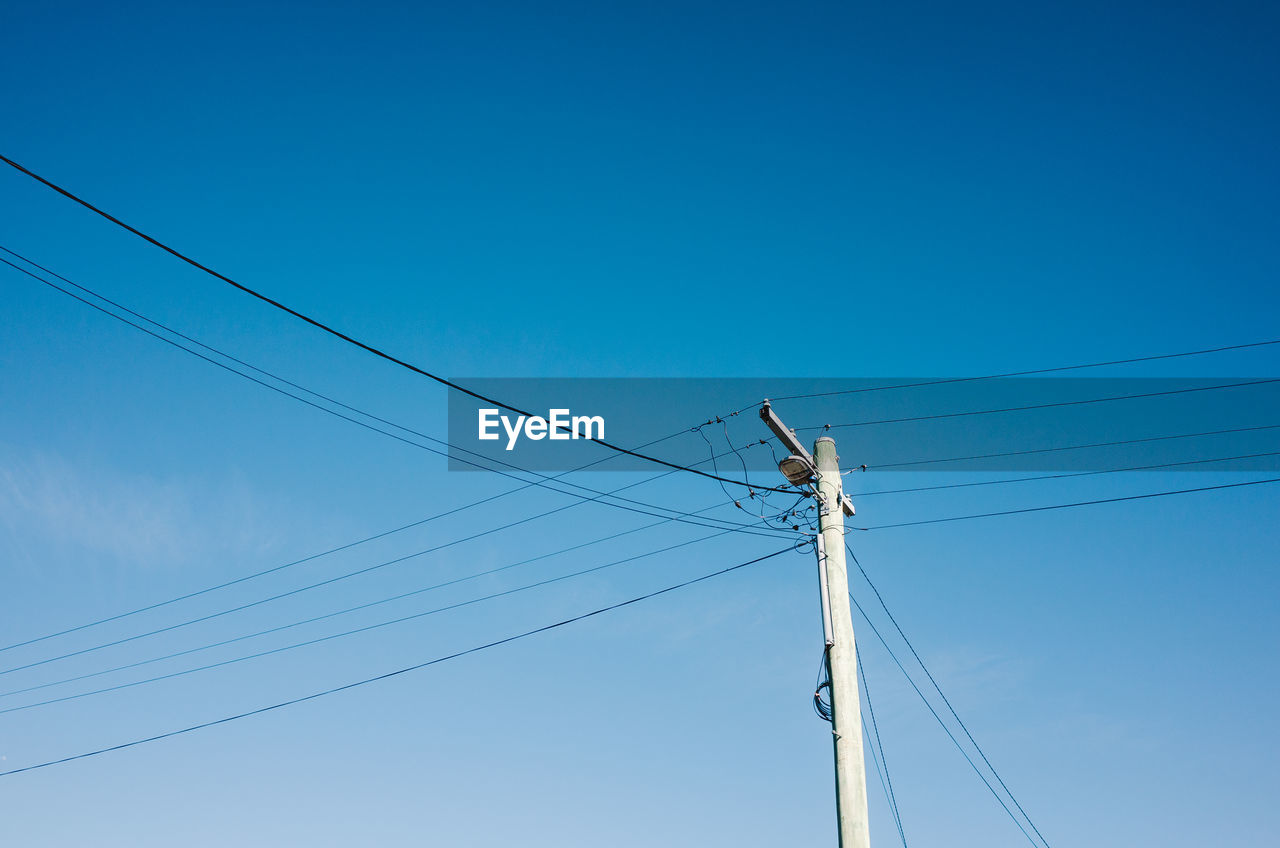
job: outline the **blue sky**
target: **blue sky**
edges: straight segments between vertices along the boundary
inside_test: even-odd
[[[437,373],[482,377],[857,377],[982,374],[1250,342],[1277,337],[1278,15],[1262,4],[893,4],[889,6],[721,4],[131,4],[40,4],[7,9],[0,54],[6,85],[2,152],[229,275]],[[0,836],[13,845],[450,844],[778,845],[832,842],[829,736],[808,705],[820,647],[812,560],[791,555],[565,629],[284,711],[3,781]],[[1276,534],[1277,489],[1259,486],[1180,497],[860,534],[854,548],[968,726],[1052,845],[1270,845],[1275,828]],[[495,475],[448,473],[442,460],[323,415],[164,346],[6,268],[0,268],[0,638],[7,644],[296,559],[511,487]],[[248,663],[0,717],[0,766],[18,767],[251,709],[532,628],[775,550],[774,540],[734,535],[485,604]],[[0,175],[0,243],[202,341],[343,401],[443,438],[445,391],[264,308],[8,169]],[[201,644],[494,567],[647,523],[644,517],[592,504],[367,576],[144,642],[0,677],[6,691]],[[1025,843],[864,628],[858,633],[909,842],[982,847]],[[866,499],[858,517],[876,524],[1248,480],[1262,475],[1159,472]],[[147,617],[155,627],[368,565],[571,502],[536,490]],[[597,565],[606,554],[592,547],[354,618],[353,626]],[[1277,352],[1265,349],[1101,371],[1098,376],[1276,376]],[[718,484],[683,475],[646,483],[630,495],[691,510],[725,500]],[[120,623],[0,656],[16,665],[134,632]],[[619,539],[607,558],[629,556],[706,535],[696,528],[666,526]],[[872,839],[890,845],[894,829],[872,775]],[[645,476],[597,473],[582,484],[611,489]],[[888,488],[906,475],[867,475],[852,487]],[[841,436],[847,462],[875,448]],[[923,485],[960,476],[908,475]]]

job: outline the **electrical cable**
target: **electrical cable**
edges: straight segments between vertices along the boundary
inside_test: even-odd
[[[1259,480],[1134,495],[1043,506],[922,520],[853,528],[849,529],[867,531],[926,525],[983,518],[1022,514],[1103,504],[1148,499],[1176,495],[1221,490],[1280,482],[1280,478],[1268,478]]]
[[[481,456],[460,447],[368,412],[306,387],[240,359],[218,348],[213,347],[130,308],[62,275],[7,247],[0,245],[0,250],[54,277],[84,293],[187,342],[264,376],[341,408],[457,451],[463,451]],[[8,265],[49,286],[144,332],[149,332],[144,328],[70,292],[10,262],[0,259]],[[583,470],[616,458],[617,454],[613,454],[579,467],[545,479],[558,480],[570,473]],[[680,430],[641,445],[638,449],[645,449],[690,431]],[[166,338],[152,335],[191,354],[195,352]],[[522,481],[525,485],[509,492],[514,493],[538,484]],[[526,473],[537,474],[509,464],[507,466]],[[227,369],[240,376],[248,376],[234,369]],[[375,428],[370,428],[385,435],[391,435]],[[264,387],[279,391],[276,387],[268,385]],[[297,396],[285,392],[290,397],[300,400]],[[365,422],[353,421],[363,427]],[[217,362],[211,362],[222,367],[227,367]],[[474,467],[483,467],[469,462]],[[452,457],[466,463],[461,458]]]
[[[830,700],[831,690],[829,659],[830,646],[824,646],[812,701],[814,710],[818,717],[829,723],[834,723],[834,709]],[[824,701],[823,692],[827,692],[827,697]]]
[[[716,461],[721,455],[717,455],[713,444],[702,429],[713,423],[721,423],[726,444],[739,461],[742,467],[745,479],[750,482],[746,463],[740,451],[733,443],[728,432],[727,419],[717,418],[696,427],[695,431],[706,443],[714,470],[719,473],[718,465]],[[775,527],[765,513],[768,506],[769,492],[760,492],[759,496],[760,508],[756,516],[762,526],[772,529],[788,529]],[[721,484],[722,491],[735,507],[746,512],[750,511]],[[768,444],[767,440],[762,439],[747,446],[747,450],[756,444]],[[748,497],[753,500],[757,497],[757,492],[753,489],[748,492]],[[797,503],[807,497],[807,493],[800,492]],[[790,508],[783,511],[782,516],[790,513]],[[799,530],[798,525],[790,529]]]
[[[544,560],[659,526],[668,522],[658,521],[543,554],[406,592],[284,625],[278,626],[199,647],[89,673],[17,689],[0,692],[0,698],[4,698],[100,676],[194,653],[328,619],[404,599],[428,592],[499,573],[515,568]],[[705,509],[719,508],[723,504],[717,503]]]
[[[1,676],[67,659],[172,631],[279,600],[356,577],[505,530],[572,508],[575,504],[568,504],[549,511],[490,528],[418,551],[331,577],[306,585],[169,625],[76,650],[0,670]],[[728,532],[738,532],[731,528],[726,528],[718,525],[702,524],[703,527]]]
[[[1228,434],[1269,430],[1280,428],[1280,424],[1271,424],[1197,432],[1193,433],[1139,438],[1077,445],[1043,448],[964,456],[869,465],[870,471],[921,465],[995,458],[1000,458],[1116,446]]]
[[[406,361],[365,342],[359,340],[321,321],[288,306],[203,264],[160,241],[127,224],[69,191],[22,166],[10,158],[0,155],[0,160],[77,203],[188,264],[225,283],[318,329],[384,360],[473,398],[529,418],[531,413],[484,395]],[[616,445],[603,439],[589,436],[589,440],[615,452],[677,470],[750,488],[748,484],[661,459]],[[778,488],[773,491],[786,492],[785,488]]]
[[[860,654],[856,659],[857,673],[861,681],[867,709],[874,733],[876,747],[879,751],[879,761],[883,763],[883,772],[882,779],[887,785],[887,796],[897,827],[903,848],[907,848],[907,842],[886,756],[884,752],[868,684]],[[879,772],[879,762],[876,768]]]
[[[714,447],[703,431],[704,424],[693,429],[707,445],[709,450],[709,461],[712,463],[713,469],[717,475],[719,472],[718,465],[716,461],[716,455]],[[728,499],[741,509],[741,504],[728,490],[724,483],[719,483],[722,491]],[[751,499],[755,497],[755,493],[754,488],[749,488],[748,495]]]
[[[957,412],[833,424],[817,425],[795,428],[796,432],[805,431],[825,431],[835,429],[926,421],[1053,408],[1178,395],[1217,390],[1272,384],[1280,382],[1280,378],[1265,378],[1256,380],[1170,390],[1086,399],[990,409]]]
[[[996,480],[980,481],[865,492],[856,493],[856,497],[899,494],[1017,483],[1061,479],[1126,472],[1175,468],[1196,465],[1235,461],[1256,458],[1278,456],[1280,451],[1272,451],[1224,457],[1191,460],[1108,469],[1062,473]]]
[[[746,462],[738,448],[736,448],[731,439],[727,424],[727,418],[722,418],[718,420],[722,427],[724,439],[730,450],[739,460],[745,480],[750,485],[749,473]],[[767,498],[767,494],[761,496]]]
[[[575,578],[677,549],[725,535],[732,531],[721,531],[709,535],[589,568],[479,597],[408,615],[217,662],[89,691],[53,698],[0,710],[1,715],[69,701],[171,679],[281,653],[370,631],[481,603],[536,588]],[[373,604],[338,612],[232,639],[111,670],[119,670],[209,649],[331,617]]]
[[[889,807],[891,818],[895,816],[892,806],[888,801],[889,795],[882,770],[876,752],[874,745],[867,729],[868,724],[865,715],[864,710],[862,724],[862,735],[864,742],[864,750],[868,751],[872,760],[874,768],[886,799],[886,803]],[[894,818],[895,828],[898,821]],[[899,829],[900,840],[902,835]]]
[[[0,670],[0,675],[21,671],[171,631],[258,606],[368,573],[533,521],[578,505],[573,503],[488,529],[422,550],[348,572],[324,580],[174,624],[21,665]],[[214,589],[232,585],[326,555],[318,554],[313,556],[275,567],[213,587],[148,606],[139,611],[150,610],[183,599],[203,594]],[[743,532],[733,527],[726,528],[715,524],[706,524],[696,521],[682,521],[698,526],[730,532]],[[686,515],[690,517],[723,505],[718,503]],[[661,519],[648,527],[676,520],[672,517],[657,515]],[[97,622],[117,620],[133,613],[124,613]],[[62,631],[67,633],[93,626],[88,624]],[[351,548],[358,542],[332,549],[330,552]],[[41,639],[35,639],[21,644],[29,644]],[[386,533],[370,538],[378,538]]]
[[[535,475],[539,480],[529,481],[508,472],[421,444],[296,395],[286,390],[244,373],[178,343],[83,298],[1,257],[0,262],[107,315],[136,328],[149,335],[201,359],[274,391],[297,400],[309,406],[378,433],[445,458],[498,474],[525,484],[522,488],[532,485],[575,497],[584,497],[579,493],[562,489],[549,485],[552,481],[591,493],[599,497],[583,498],[587,501],[595,501],[602,497],[613,497],[619,501],[660,509],[665,508],[626,498],[617,498],[610,493],[601,492],[592,488],[560,479],[573,472],[564,472],[554,477],[525,469],[508,462],[481,454],[364,412],[308,389],[298,387],[312,395],[389,425],[395,428],[449,448],[453,451],[468,454],[519,472]],[[289,385],[297,385],[253,366],[246,366]],[[150,319],[143,319],[176,335],[182,335]],[[685,431],[680,431],[657,440],[651,444],[671,438]],[[625,509],[624,504],[605,501],[607,505]],[[580,470],[605,460],[601,459],[575,470]],[[217,351],[228,359],[238,362],[235,358]],[[77,284],[72,284],[86,291],[91,291]],[[0,248],[16,256],[14,252],[5,248]],[[105,298],[100,298],[106,302],[112,302]],[[202,344],[207,349],[216,350]],[[663,474],[676,473],[672,471]]]
[[[882,595],[861,564],[847,541],[844,546],[864,579],[875,595],[881,607],[934,688],[981,758],[1015,806],[1047,848],[1048,843],[1006,784],[953,706],[889,609]]]
[[[45,768],[138,746],[284,708],[384,680],[559,628],[727,574],[793,550],[794,546],[790,546],[748,561],[670,586],[547,625],[413,665],[281,702],[166,732],[90,751],[0,772],[0,778]]]
[[[1071,365],[1009,372],[972,377],[945,378],[907,383],[876,386],[853,389],[781,396],[775,397],[773,401],[802,399],[911,388],[1035,375],[1170,359],[1211,354],[1262,347],[1280,344],[1280,338],[1197,350]],[[737,414],[760,405],[758,403],[742,408],[733,414]]]
[[[887,642],[850,592],[849,597],[853,605],[917,694],[961,754],[1010,818],[1033,846],[1039,847],[1026,828],[976,764],[935,709],[889,646]],[[1049,848],[1048,843],[1044,842],[1045,848]]]
[[[230,586],[303,563],[421,525],[541,484],[537,481],[530,482],[494,469],[487,469],[519,481],[521,486],[435,515],[291,562],[160,602],[27,640],[0,647],[1,652],[28,645],[133,615]],[[0,257],[2,262],[32,278],[107,315],[130,325],[164,342],[265,387],[286,395],[316,408],[409,444],[442,455],[446,454],[387,432],[319,405],[230,367],[179,344],[77,295]],[[430,437],[364,412],[244,362],[137,313],[49,270],[1,245],[0,249],[46,272],[83,291],[181,338],[271,378],[309,393],[314,396],[395,427],[431,439]],[[610,506],[630,509],[621,504],[605,501],[600,501],[599,497],[588,498],[576,493],[547,486],[549,490],[579,498],[581,503],[598,501]],[[661,478],[676,472],[668,471],[646,480],[624,486],[607,493],[597,493],[601,496],[615,496],[617,492]],[[682,430],[650,442],[645,447],[674,437],[686,431]],[[613,457],[609,456],[572,470],[579,471]],[[680,511],[664,507],[654,507],[681,515]],[[642,514],[657,515],[643,510],[629,509]],[[559,476],[544,479],[553,480],[573,472],[565,472]],[[726,524],[737,524],[723,519],[715,519]],[[750,525],[737,525],[747,532]],[[633,503],[644,504],[644,502],[621,499]],[[713,526],[698,522],[698,526]],[[459,458],[464,464],[470,461]]]
[[[142,607],[89,622],[49,634],[0,648],[4,651],[36,643],[149,611],[245,582],[302,564],[407,530],[498,498],[517,490],[512,490],[491,497],[443,512],[302,558]],[[645,529],[675,520],[671,517],[665,517],[658,521],[635,530]],[[530,517],[539,518],[568,507],[558,509]],[[689,516],[697,515],[711,508],[690,511]],[[717,502],[712,508],[723,505]],[[640,481],[637,485],[648,481]]]

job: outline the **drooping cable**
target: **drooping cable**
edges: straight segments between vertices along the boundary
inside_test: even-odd
[[[876,719],[870,691],[866,679],[862,659],[859,654],[856,658],[858,676],[861,682],[867,710],[874,733],[875,746],[879,753],[879,762],[877,766],[879,771],[879,763],[883,764],[883,778],[886,784],[887,797],[897,828],[903,848],[907,848],[907,842],[887,760],[883,747],[881,737]]]
[[[575,505],[571,504],[474,533],[412,553],[403,555],[298,587],[151,630],[0,670],[0,676],[87,654],[187,627],[239,612],[367,574],[429,554],[528,523],[554,513],[563,511]],[[725,528],[718,525],[707,524],[702,526],[727,532],[736,532],[731,528]]]
[[[831,700],[831,687],[829,657],[829,648],[824,647],[821,659],[813,696],[813,708],[818,717],[829,723],[834,723],[834,712]]]
[[[659,526],[668,522],[658,521],[525,559],[444,581],[420,588],[282,625],[157,657],[17,689],[0,692],[1,699],[92,678],[208,650],[383,605],[496,574],[616,539]],[[706,509],[720,508],[721,504],[717,503]]]
[[[869,754],[884,796],[888,805],[889,793],[880,763],[868,729],[868,725],[864,709],[863,713],[862,734],[865,749]],[[898,831],[900,840],[905,847],[905,843],[901,829],[898,825],[893,808],[889,804],[890,814]]]
[[[1047,847],[1048,843],[1008,787],[955,709],[889,609],[881,593],[869,576],[847,541],[844,545],[849,556],[872,591],[885,614],[946,706],[949,711],[999,784],[1036,834]]]
[[[731,531],[722,531],[637,555],[536,582],[416,613],[220,661],[120,684],[3,709],[0,714],[12,713],[126,689],[232,665],[379,629],[470,606],[583,576],[722,536]],[[125,667],[133,667],[217,647],[352,611],[344,610],[335,613],[184,651]]]
[[[528,417],[532,414],[509,404],[484,395],[359,340],[327,324],[208,267],[174,248],[138,230],[58,185],[24,167],[10,158],[0,155],[0,160],[77,203],[197,269],[261,301],[343,341],[386,361],[485,403]],[[590,441],[615,452],[673,469],[750,488],[745,482],[722,477],[616,445],[602,438],[588,437]],[[774,490],[786,493],[787,489],[779,488]]]
[[[449,449],[454,453],[440,450],[386,430],[297,395],[287,390],[240,371],[151,330],[127,318],[88,300],[1,257],[0,262],[107,315],[133,327],[157,339],[230,372],[324,412],[430,453],[504,476],[526,485],[537,486],[575,497],[584,497],[577,492],[566,490],[549,484],[553,482],[596,495],[583,500],[592,501],[613,495],[583,485],[562,480],[571,471],[552,476],[522,468],[511,463],[481,454],[357,409],[309,389],[298,387],[309,394]],[[246,366],[292,387],[297,385],[254,366]],[[663,508],[626,498],[613,498],[618,501],[655,508]],[[520,472],[533,475],[540,479],[528,481],[511,472]],[[176,335],[180,334],[150,319],[143,319]],[[681,430],[650,443],[654,444],[685,432]],[[627,508],[622,504],[610,500],[603,503],[620,508]],[[493,463],[511,470],[505,471],[483,463]],[[482,461],[470,460],[457,454],[467,454]],[[221,355],[230,360],[238,362],[235,358],[217,351]],[[589,467],[605,460],[598,460],[583,467]],[[94,293],[105,302],[112,302]],[[201,344],[204,348],[214,351],[211,347]],[[2,248],[13,255],[18,256],[6,248]],[[676,473],[674,469],[663,474]],[[85,287],[73,284],[85,291]]]
[[[162,733],[102,748],[0,772],[0,778],[6,777],[105,754],[216,726],[310,701],[412,672],[562,627],[638,603],[733,572],[791,551],[794,547],[789,545],[781,550],[692,579],[547,625],[399,669],[266,706]]]
[[[529,481],[487,466],[478,466],[512,478],[523,484],[519,487],[386,531],[297,560],[159,602],[1,647],[0,652],[21,647],[134,615],[231,586],[326,556],[466,510],[531,487],[543,485],[540,481]],[[315,403],[236,369],[189,348],[82,297],[11,262],[0,258],[0,262],[103,313],[212,364],[323,411],[409,444],[441,455],[445,454]],[[265,376],[308,393],[315,397],[376,420],[428,439],[434,438],[377,417],[277,376],[200,342],[137,313],[39,265],[7,248],[0,247],[4,251],[113,306],[176,336]],[[660,514],[641,509],[635,509],[600,498],[616,496],[618,492],[659,479],[675,472],[669,471],[648,479],[620,487],[610,492],[599,492],[596,497],[589,497],[554,487],[545,488],[581,499],[572,506],[583,503],[598,502],[651,516]],[[672,519],[685,523],[693,523],[698,526],[719,526],[689,520],[689,516],[666,507],[656,507],[680,516]],[[737,525],[744,532],[758,532],[750,529],[750,525],[742,525],[722,519],[715,519],[725,525]],[[682,430],[648,443],[652,445],[688,431]],[[610,459],[605,457],[574,470],[580,470]],[[622,498],[626,502],[648,506],[645,502]],[[556,480],[571,471],[554,477],[540,476],[547,480]],[[570,484],[590,492],[597,490]],[[548,515],[561,510],[551,510],[541,515]],[[458,458],[462,462],[469,463],[465,458]]]
[[[856,599],[850,593],[849,598],[854,607],[889,655],[921,700],[959,752],[1013,822],[1033,846],[1039,847],[1039,843],[1031,836],[1026,827],[957,739],[955,735],[916,683],[873,622],[867,615]],[[1044,847],[1048,848],[1047,841]]]

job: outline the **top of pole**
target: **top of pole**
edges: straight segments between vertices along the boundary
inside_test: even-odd
[[[835,480],[840,481],[839,468],[839,458],[835,451],[835,439],[829,436],[822,436],[815,440],[814,448],[818,463],[816,467],[821,472],[835,473]],[[842,484],[837,484],[836,491],[841,510],[846,517],[853,517],[856,511],[852,502],[844,492]]]
[[[794,432],[786,427],[773,411],[770,402],[766,399],[760,407],[759,416],[775,435],[791,453],[807,460],[816,467],[813,457],[809,452],[800,442]]]

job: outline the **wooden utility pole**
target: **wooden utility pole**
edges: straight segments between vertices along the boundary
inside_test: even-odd
[[[853,507],[842,491],[842,481],[834,439],[824,436],[816,440],[812,455],[801,445],[793,432],[785,427],[765,400],[759,415],[791,453],[779,466],[791,483],[810,486],[818,505],[819,533],[814,542],[818,557],[820,597],[826,646],[825,659],[830,680],[839,848],[869,848],[868,809],[856,648],[849,597],[844,532],[844,516],[853,514]]]

